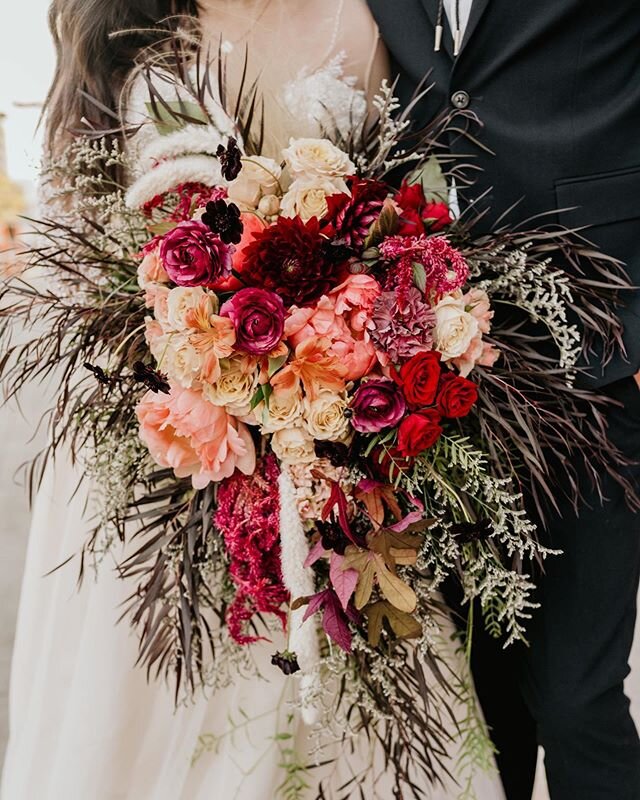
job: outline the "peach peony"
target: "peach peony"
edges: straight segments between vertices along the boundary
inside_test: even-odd
[[[217,482],[231,476],[236,469],[248,475],[254,473],[256,457],[254,445],[248,429],[220,407],[207,402],[199,391],[172,386],[169,395],[148,392],[139,403],[136,411],[140,426],[140,437],[147,446],[152,457],[160,466],[172,468],[177,477],[191,477],[194,489],[202,489],[212,482]]]
[[[375,279],[365,275],[349,276],[346,281],[329,294],[320,298],[313,307],[298,308],[293,306],[285,323],[285,334],[293,347],[320,336],[329,340],[328,355],[336,356],[346,369],[345,380],[356,380],[369,373],[376,363],[376,353],[365,326],[369,318],[374,301],[380,292],[380,288]]]

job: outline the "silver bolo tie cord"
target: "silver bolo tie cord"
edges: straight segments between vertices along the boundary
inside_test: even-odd
[[[443,24],[444,6],[444,0],[439,0],[438,7],[435,31],[434,52],[440,52],[444,28]],[[459,55],[462,38],[460,23],[460,15],[459,0],[455,0],[455,20],[454,43],[454,47],[453,56]]]

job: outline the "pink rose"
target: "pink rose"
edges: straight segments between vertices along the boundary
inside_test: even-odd
[[[283,335],[285,310],[282,299],[273,292],[257,288],[246,288],[240,290],[220,308],[220,315],[231,319],[235,328],[236,336],[235,346],[238,350],[253,355],[265,355],[276,349]]]
[[[236,469],[247,475],[252,474],[255,468],[255,449],[249,430],[221,407],[208,403],[199,391],[173,386],[169,395],[148,392],[139,403],[136,412],[140,426],[139,433],[154,460],[161,466],[172,468],[178,477],[191,477],[194,489],[202,489],[211,482],[217,482],[231,476]]]
[[[182,222],[164,236],[161,243],[159,253],[160,259],[170,279],[179,286],[194,286],[209,285],[231,274],[232,260],[234,246],[226,244],[203,223],[195,219]]]

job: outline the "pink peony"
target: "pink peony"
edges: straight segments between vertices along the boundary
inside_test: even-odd
[[[226,244],[201,221],[193,220],[182,222],[164,236],[160,245],[159,257],[170,279],[179,286],[194,286],[209,285],[231,274],[232,258],[235,246]]]
[[[345,316],[337,313],[337,298],[325,295],[316,302],[313,307],[298,308],[293,306],[285,323],[285,334],[294,348],[305,341],[319,337],[329,340],[328,354],[337,357],[347,370],[345,380],[355,380],[369,373],[376,362],[376,353],[367,331],[362,329],[352,329],[347,318],[347,306],[345,305]],[[357,319],[359,312],[353,310],[350,318]]]
[[[340,285],[330,292],[329,296],[334,299],[336,314],[348,317],[350,328],[354,331],[363,331],[373,312],[375,300],[380,296],[382,290],[378,282],[372,276],[364,274],[351,275]]]
[[[154,460],[161,466],[172,468],[177,477],[191,477],[194,489],[202,489],[211,482],[218,482],[231,476],[236,469],[247,475],[252,474],[255,468],[255,448],[248,429],[220,407],[207,402],[199,391],[173,385],[169,395],[148,392],[139,403],[136,412],[140,426],[139,433]]]

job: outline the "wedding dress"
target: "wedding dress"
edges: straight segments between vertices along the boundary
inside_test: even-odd
[[[286,787],[285,774],[300,782],[295,798],[313,798],[316,782],[332,773],[332,765],[297,773],[295,765],[307,763],[312,732],[289,706],[295,684],[268,663],[277,645],[268,643],[251,647],[263,679],[245,680],[242,676],[213,694],[203,692],[175,708],[172,688],[156,681],[147,682],[145,671],[135,666],[138,641],[125,622],[118,624],[119,607],[131,590],[112,568],[123,553],[115,546],[94,577],[89,573],[79,591],[75,586],[75,562],[45,577],[46,573],[80,549],[88,533],[98,486],[77,488],[81,469],[59,458],[47,472],[35,504],[22,591],[14,653],[10,699],[11,730],[2,783],[1,800],[276,800]],[[378,34],[362,0],[327,0],[323,5],[324,23],[310,26],[301,10],[286,21],[299,28],[286,48],[274,24],[277,18],[273,8],[251,32],[249,52],[253,70],[258,66],[266,105],[267,150],[278,145],[278,136],[319,135],[320,109],[336,118],[365,104],[366,93],[373,93],[386,69]],[[476,800],[500,800],[503,796],[496,775],[480,773],[474,784]],[[362,753],[356,752],[332,779],[336,787],[366,764],[367,742],[362,742]],[[462,790],[451,781],[426,793],[433,800],[455,800]],[[233,82],[233,58],[245,48],[222,36]],[[379,785],[379,798],[392,798],[392,788]]]

